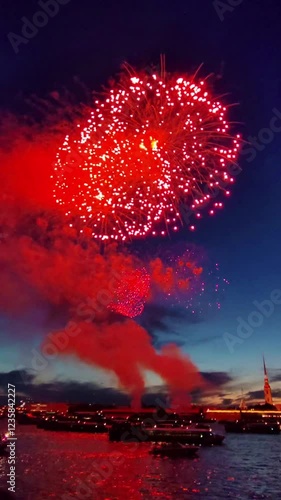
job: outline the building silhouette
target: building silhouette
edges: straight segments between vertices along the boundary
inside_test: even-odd
[[[273,403],[271,389],[268,378],[266,366],[264,357],[263,356],[264,374],[264,390],[265,404],[273,405]]]

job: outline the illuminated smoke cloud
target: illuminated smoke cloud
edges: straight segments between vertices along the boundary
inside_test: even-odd
[[[229,138],[224,107],[206,93],[205,83],[167,76],[166,82],[142,74],[126,78],[95,105],[86,126],[66,134],[67,120],[59,114],[61,121],[52,127],[49,120],[27,126],[7,118],[4,122],[0,150],[2,195],[0,201],[0,233],[6,236],[0,240],[0,308],[7,316],[19,318],[43,304],[59,313],[65,327],[72,321],[82,331],[77,337],[73,337],[61,355],[74,355],[93,366],[98,366],[115,374],[119,384],[138,401],[144,389],[145,369],[159,374],[172,391],[189,391],[204,384],[195,366],[175,345],[169,345],[156,352],[146,330],[125,316],[136,317],[156,290],[172,295],[182,282],[177,276],[177,265],[164,263],[159,256],[145,263],[114,243],[101,247],[98,240],[128,240],[140,236],[167,233],[162,224],[176,231],[179,226],[179,204],[183,201],[189,206],[203,207],[208,198],[204,193],[204,186],[217,187],[225,186],[227,164],[235,161],[238,149],[238,138]],[[201,266],[192,264],[191,272]],[[30,335],[26,327],[23,334]]]

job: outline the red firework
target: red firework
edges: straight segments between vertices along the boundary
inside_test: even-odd
[[[142,312],[150,290],[150,276],[144,268],[142,269],[137,269],[128,274],[128,272],[124,273],[116,290],[114,300],[108,307],[112,312],[116,312],[124,316],[132,318],[139,316]]]
[[[54,195],[57,203],[64,211],[71,224],[77,225],[81,232],[90,227],[94,238],[105,240],[111,239],[122,240],[153,234],[165,235],[169,228],[176,232],[181,222],[180,208],[182,204],[200,217],[200,210],[212,199],[210,192],[217,190],[226,192],[226,185],[234,181],[228,173],[228,166],[236,162],[239,148],[239,135],[231,138],[226,117],[226,108],[206,90],[206,82],[167,74],[164,79],[159,76],[142,73],[134,76],[126,75],[98,100],[85,123],[77,125],[76,133],[66,137],[57,154],[54,176]],[[223,205],[216,202],[215,207]]]

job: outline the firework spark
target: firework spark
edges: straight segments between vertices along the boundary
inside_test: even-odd
[[[162,292],[162,297],[172,306],[180,306],[184,307],[197,317],[205,316],[212,310],[221,309],[221,301],[229,282],[226,278],[221,275],[219,264],[213,265],[203,250],[191,245],[184,253],[177,257],[171,256],[168,262],[171,267],[174,278],[174,287],[169,293],[163,294]]]
[[[63,210],[71,225],[77,226],[80,232],[90,229],[94,238],[104,240],[125,240],[148,235],[165,235],[169,231],[178,231],[181,223],[180,207],[183,203],[199,217],[201,211],[211,200],[211,190],[220,190],[228,194],[225,186],[232,183],[233,179],[228,172],[228,166],[236,162],[239,146],[239,135],[231,138],[226,117],[226,109],[206,88],[206,82],[169,75],[163,79],[158,75],[149,75],[142,73],[133,77],[125,75],[96,102],[90,114],[83,124],[78,124],[75,134],[67,136],[58,151],[53,176],[54,188],[53,193],[57,204]],[[209,210],[211,216],[223,204],[216,202]]]
[[[111,311],[116,312],[124,316],[131,318],[138,316],[142,313],[144,306],[149,294],[151,280],[149,275],[145,268],[133,270],[131,273],[124,273],[121,277],[120,281],[116,290],[114,300],[108,307]]]

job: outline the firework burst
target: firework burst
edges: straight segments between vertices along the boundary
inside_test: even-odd
[[[236,162],[239,148],[239,136],[231,137],[226,119],[226,108],[206,89],[206,82],[170,75],[161,76],[142,73],[133,76],[126,74],[96,102],[90,114],[83,124],[78,124],[75,134],[67,136],[58,151],[53,175],[55,199],[66,215],[69,221],[82,232],[90,228],[94,238],[104,240],[125,240],[148,235],[165,234],[169,231],[177,231],[181,223],[180,208],[182,204],[200,217],[200,210],[210,202],[212,189],[227,192],[226,185],[234,181],[228,172],[228,166]],[[221,203],[216,202],[215,207],[221,207]]]
[[[212,311],[221,309],[221,301],[222,301],[229,282],[226,278],[221,275],[219,264],[213,265],[206,253],[203,249],[190,244],[189,246],[181,255],[168,257],[165,266],[170,266],[172,270],[174,283],[173,289],[163,295],[163,291],[161,297],[170,305],[183,307],[197,317],[205,317]]]
[[[126,317],[133,318],[140,315],[144,308],[145,303],[149,295],[151,279],[145,268],[133,270],[131,273],[125,272],[122,276],[120,282],[115,292],[114,300],[112,302],[108,307],[112,312],[118,313]]]

